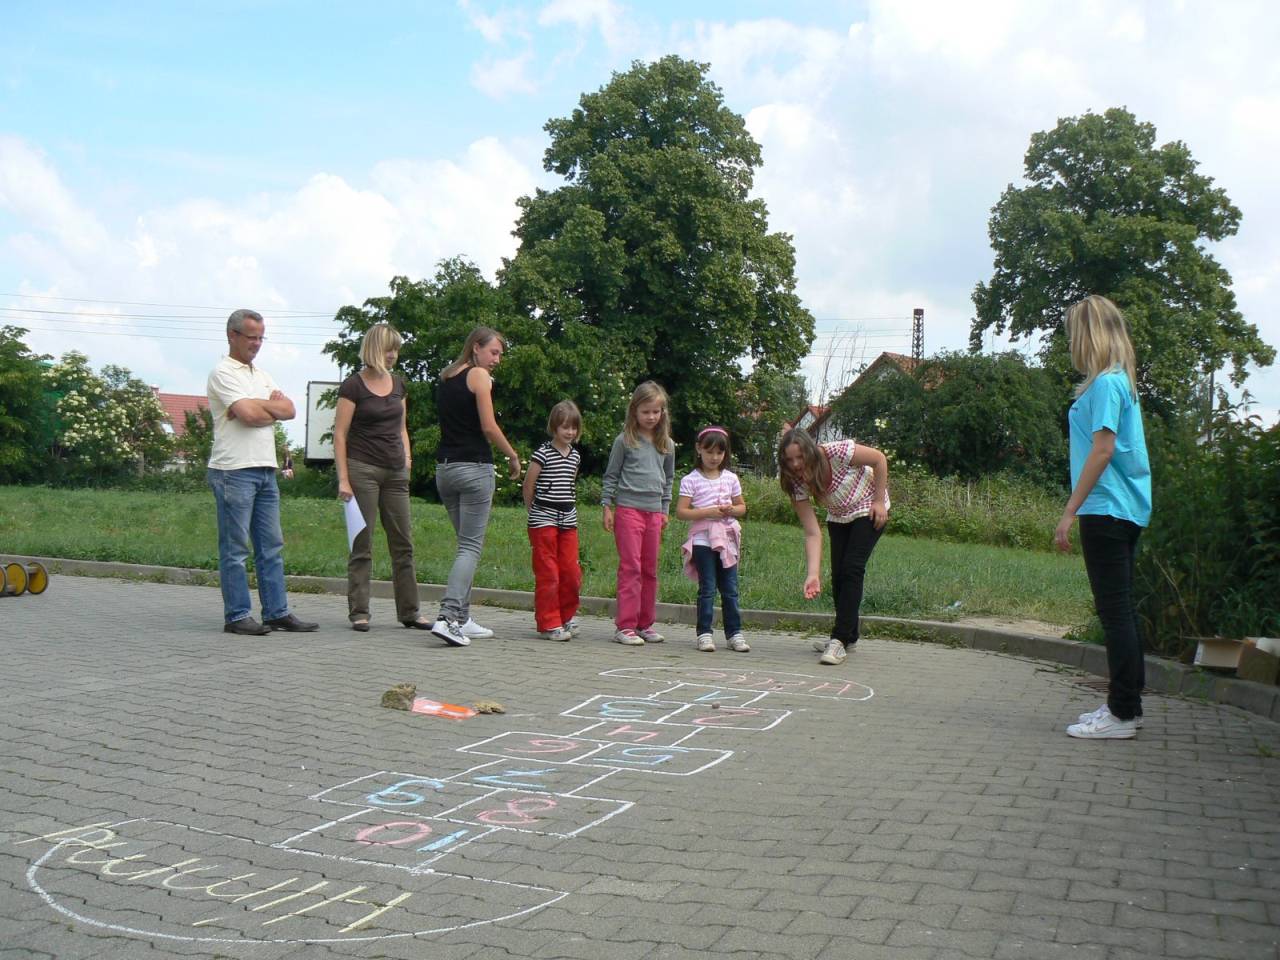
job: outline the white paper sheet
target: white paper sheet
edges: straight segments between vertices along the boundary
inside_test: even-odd
[[[360,532],[365,528],[366,524],[354,497],[343,502],[349,546],[349,551],[353,549],[354,541]]]

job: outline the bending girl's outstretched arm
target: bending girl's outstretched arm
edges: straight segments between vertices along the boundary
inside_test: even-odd
[[[804,531],[805,543],[806,575],[803,592],[806,599],[813,599],[821,593],[820,573],[821,569],[822,541],[821,528],[811,502],[807,500],[793,500],[792,504]]]
[[[1076,485],[1069,497],[1062,516],[1054,534],[1055,543],[1062,552],[1070,550],[1070,531],[1076,517],[1076,512],[1087,498],[1113,457],[1116,443],[1116,434],[1105,428],[1094,432],[1092,445],[1083,465]]]
[[[856,444],[851,460],[854,466],[872,467],[877,500],[870,505],[869,517],[876,529],[882,529],[888,520],[887,457],[876,448],[862,444]]]
[[[482,432],[491,445],[498,447],[507,459],[510,467],[510,475],[513,480],[521,479],[521,464],[518,454],[509,442],[497,422],[492,401],[492,380],[488,371],[479,367],[473,367],[467,374],[466,384],[475,397]]]

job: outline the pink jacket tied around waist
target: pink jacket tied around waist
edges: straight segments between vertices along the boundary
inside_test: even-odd
[[[684,569],[687,576],[696,581],[699,577],[692,558],[695,534],[701,533],[706,535],[710,548],[719,552],[722,566],[726,568],[735,566],[739,561],[741,528],[737,520],[733,518],[706,518],[692,522],[690,529],[689,536],[681,548],[684,559]]]

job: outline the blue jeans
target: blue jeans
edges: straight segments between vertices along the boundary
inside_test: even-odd
[[[692,559],[698,574],[697,626],[696,631],[698,635],[711,633],[714,611],[715,596],[718,588],[721,597],[724,631],[727,638],[741,632],[741,622],[738,593],[738,566],[723,567],[720,552],[708,546],[694,545],[692,549]]]
[[[436,481],[437,489],[457,536],[457,549],[440,606],[440,618],[461,623],[469,620],[472,586],[482,549],[496,484],[495,469],[493,463],[455,462],[437,464]]]
[[[282,560],[283,544],[279,510],[279,495],[274,468],[256,467],[232,470],[208,469],[207,477],[214,494],[217,510],[220,584],[224,602],[224,618],[227,624],[250,616],[251,606],[246,561],[252,548],[263,621],[287,616],[289,612]]]

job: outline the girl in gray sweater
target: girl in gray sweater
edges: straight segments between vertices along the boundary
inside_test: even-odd
[[[674,446],[670,435],[669,398],[662,386],[648,380],[635,389],[629,405],[624,431],[614,441],[602,483],[603,521],[605,530],[613,533],[619,556],[616,593],[615,642],[626,645],[663,642],[664,637],[653,628],[656,612],[658,555],[672,497],[674,470]]]

